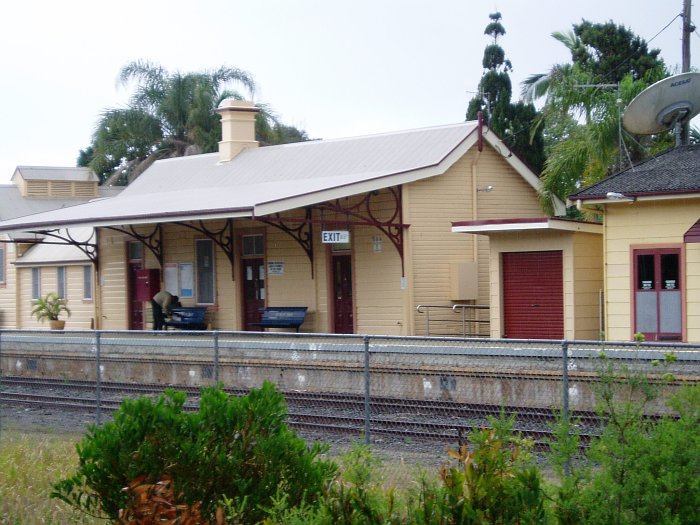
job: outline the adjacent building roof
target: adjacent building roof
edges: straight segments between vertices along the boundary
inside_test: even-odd
[[[74,245],[70,245],[55,239],[49,237],[43,239],[45,243],[35,245],[25,252],[22,256],[17,258],[14,264],[18,266],[37,266],[52,265],[83,264],[90,263],[88,256],[81,250]],[[61,232],[64,236],[68,235],[74,240],[80,242],[94,242],[94,229],[90,227],[85,227],[81,228],[71,228],[66,234],[66,231]]]
[[[219,154],[205,154],[157,161],[117,197],[0,223],[0,231],[21,230],[39,230],[51,227],[84,225],[101,226],[219,218],[260,216],[423,179],[443,173],[476,143],[478,138],[476,121],[457,124],[344,139],[314,141],[244,150],[229,162],[219,162]],[[539,178],[515,156],[511,154],[496,135],[490,132],[483,134],[484,140],[503,154],[505,160],[535,189],[539,189]]]
[[[17,166],[13,175],[12,180],[19,174],[24,180],[44,180],[65,181],[88,182],[96,182],[99,180],[95,173],[90,168],[80,167],[57,167],[35,166]]]
[[[22,196],[18,187],[13,184],[0,184],[0,220],[4,221],[6,220],[24,217],[39,213],[62,208],[70,207],[85,203],[86,198],[26,198]],[[101,197],[112,197],[117,195],[121,192],[122,188],[98,187],[98,192]]]
[[[612,200],[627,197],[631,198],[652,196],[700,193],[700,145],[687,145],[670,149],[649,158],[635,166],[608,177],[580,191],[569,196],[570,200],[588,201],[593,200]]]

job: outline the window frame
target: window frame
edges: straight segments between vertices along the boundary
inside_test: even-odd
[[[216,304],[216,252],[214,242],[210,239],[195,239],[194,255],[195,263],[195,300],[197,305],[212,305]],[[210,270],[207,271],[208,278],[210,281],[211,293],[211,297],[202,297],[201,294],[204,288],[202,285],[202,269],[200,265],[200,247],[205,245],[209,247],[209,254],[211,259]]]
[[[41,298],[41,267],[31,267],[31,299],[36,300]]]
[[[83,301],[92,301],[94,297],[94,274],[92,265],[83,265]]]
[[[67,273],[66,266],[56,266],[56,292],[59,297],[63,299],[67,299]]]
[[[0,286],[5,285],[6,283],[6,261],[7,251],[5,247],[5,243],[0,243]]]
[[[683,244],[659,244],[657,245],[630,245],[630,307],[631,321],[630,325],[631,339],[635,339],[638,326],[637,301],[638,293],[646,294],[651,293],[656,293],[656,314],[657,332],[645,332],[654,336],[647,340],[664,342],[686,341],[686,279],[685,248]],[[666,290],[662,282],[661,256],[672,254],[678,256],[677,279],[676,287],[667,291],[677,290],[680,294],[680,332],[661,332],[660,294]],[[653,255],[654,273],[653,285],[650,289],[638,286],[641,282],[638,256]]]

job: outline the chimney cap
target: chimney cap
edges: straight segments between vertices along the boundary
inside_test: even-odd
[[[230,112],[228,111],[245,112],[252,112],[256,113],[260,111],[260,109],[254,105],[252,101],[243,100],[232,98],[225,98],[219,105],[216,110],[217,113]]]

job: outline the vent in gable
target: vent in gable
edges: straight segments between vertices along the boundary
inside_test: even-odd
[[[49,181],[49,195],[52,197],[73,197],[73,184],[69,181]]]
[[[97,184],[93,182],[73,182],[73,196],[78,197],[91,198],[97,196]]]
[[[24,188],[25,192],[23,196],[32,197],[49,197],[49,189],[47,181],[27,181]]]

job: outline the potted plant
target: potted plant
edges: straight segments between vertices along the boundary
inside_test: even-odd
[[[37,299],[33,303],[33,307],[31,314],[36,317],[38,321],[42,322],[48,319],[52,330],[62,330],[65,325],[65,320],[59,320],[60,313],[65,312],[69,318],[71,313],[66,304],[66,300],[59,297],[56,292],[48,292],[45,297]]]

